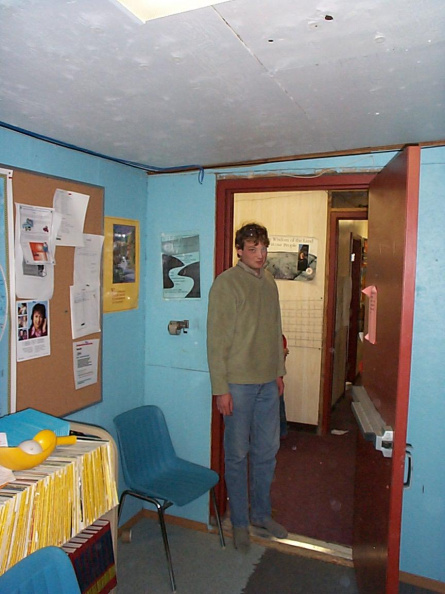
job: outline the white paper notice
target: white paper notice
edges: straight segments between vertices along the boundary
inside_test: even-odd
[[[61,214],[62,218],[62,222],[57,237],[57,244],[65,246],[83,246],[83,231],[85,218],[89,200],[89,195],[58,189],[54,193],[53,204],[55,211]]]
[[[37,266],[38,265],[49,265],[55,263],[55,242],[56,230],[54,226],[54,209],[27,205],[16,203],[16,241],[20,243],[26,264]]]
[[[16,294],[17,298],[26,299],[42,299],[47,300],[52,298],[54,289],[54,266],[41,264],[36,266],[26,264],[23,255],[23,251],[19,242],[15,242],[15,266]]]
[[[15,266],[16,294],[17,298],[24,299],[47,300],[52,299],[54,288],[54,265],[41,262],[34,264],[27,264],[24,257],[22,246],[20,242],[20,223],[18,215],[16,218],[15,249]],[[53,230],[50,234],[51,236],[50,241],[55,247],[55,238],[61,219],[59,214],[53,212]]]
[[[96,332],[100,332],[100,290],[98,286],[94,287],[89,287],[85,285],[75,285],[70,288],[71,316],[71,332],[74,339]]]
[[[101,260],[102,249],[104,237],[99,235],[84,234],[84,245],[81,247],[76,247],[74,253],[74,277],[73,281],[74,285],[100,286]]]
[[[75,385],[75,389],[78,389],[97,383],[98,365],[99,339],[93,339],[91,340],[86,340],[81,342],[73,343],[73,364]]]

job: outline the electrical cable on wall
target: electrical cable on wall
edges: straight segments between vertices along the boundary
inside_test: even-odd
[[[198,170],[198,182],[202,185],[204,177],[204,168],[200,165],[193,164],[174,167],[163,168],[117,158],[71,144],[43,135],[26,130],[0,121],[0,126],[7,129],[59,146],[93,156],[101,158],[121,164],[153,173],[169,173],[191,171]]]

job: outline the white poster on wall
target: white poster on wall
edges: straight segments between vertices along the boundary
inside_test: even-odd
[[[99,339],[91,339],[73,343],[73,363],[75,390],[97,383],[98,375],[99,345]]]
[[[315,276],[317,263],[318,243],[316,238],[304,236],[287,236],[271,235],[267,261],[265,267],[271,272],[275,279],[281,280],[300,281],[308,281],[313,280]]]
[[[52,298],[54,287],[54,275],[56,236],[60,225],[61,219],[60,215],[50,208],[38,207],[20,204],[16,204],[15,250],[15,272],[16,292],[17,298],[28,299],[47,300]]]
[[[90,196],[76,192],[58,189],[54,193],[53,202],[54,210],[61,216],[61,224],[56,239],[58,245],[69,246],[84,246],[84,241],[83,232],[86,213]]]
[[[171,234],[161,233],[161,240],[162,267],[163,277],[163,299],[189,299],[201,297],[200,276],[200,258],[199,233],[175,234]]]

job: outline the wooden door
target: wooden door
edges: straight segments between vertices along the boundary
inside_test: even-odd
[[[354,515],[354,537],[353,554],[360,594],[394,594],[398,593],[400,533],[407,417],[410,375],[415,278],[420,147],[408,147],[397,155],[376,177],[369,187],[369,222],[367,272],[367,286],[374,285],[377,289],[376,344],[365,341],[363,361],[363,386],[383,420],[395,430],[392,458],[386,458],[360,435],[357,452]]]

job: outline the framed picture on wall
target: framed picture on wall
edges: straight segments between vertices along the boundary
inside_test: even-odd
[[[104,231],[105,235],[104,244],[104,283],[103,306],[104,312],[114,312],[138,308],[139,287],[140,281],[139,275],[140,263],[139,255],[140,245],[140,234],[139,221],[109,217],[105,217]]]

